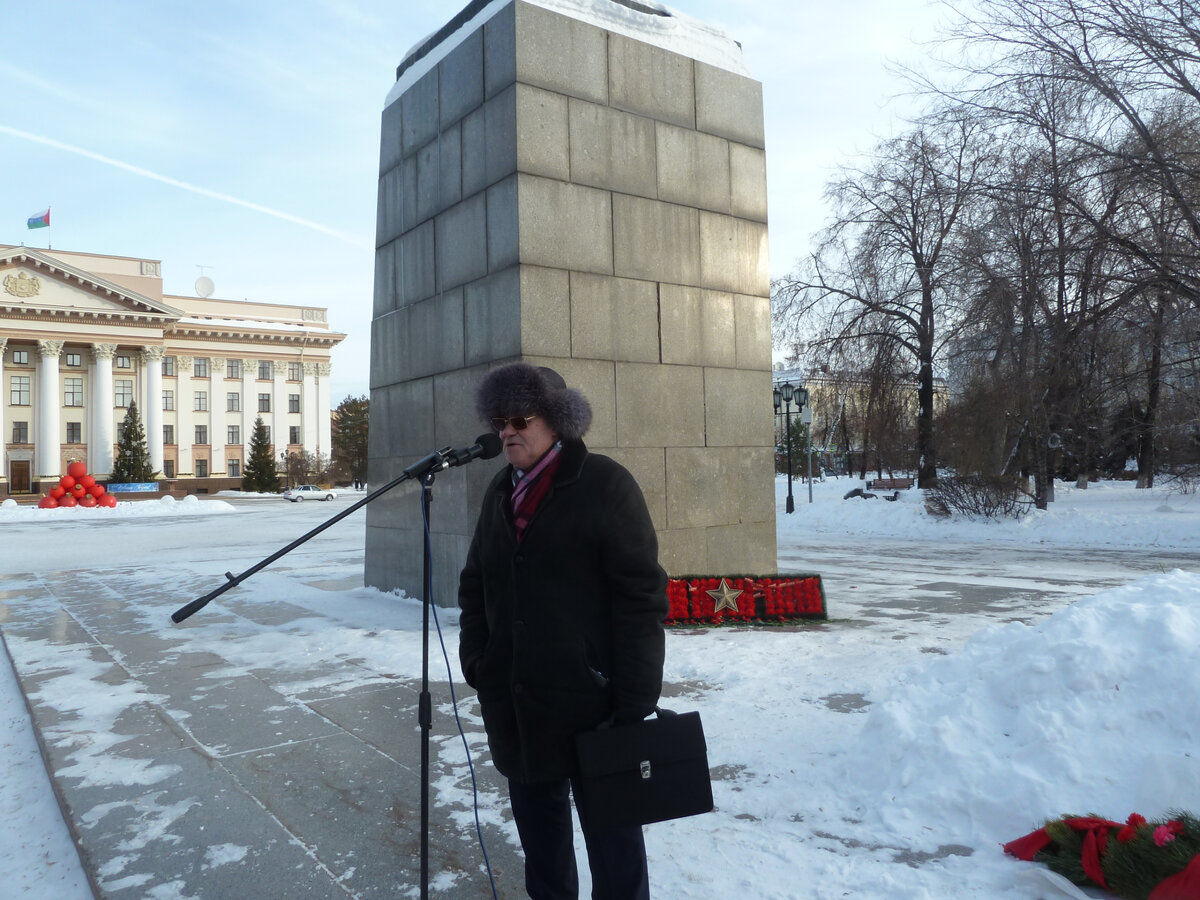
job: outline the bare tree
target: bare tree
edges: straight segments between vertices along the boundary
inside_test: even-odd
[[[1200,171],[1194,149],[1171,139],[1171,124],[1181,114],[1193,119],[1200,111],[1200,5],[1193,0],[993,0],[981,5],[945,0],[956,19],[946,37],[953,47],[953,64],[965,77],[953,90],[942,91],[975,109],[1002,110],[1015,117],[1020,111],[1012,105],[1013,87],[1033,80],[1057,86],[1077,97],[1086,113],[1055,122],[1057,137],[1083,153],[1103,159],[1109,168],[1151,172],[1161,186],[1163,201],[1173,208],[1184,228],[1186,252],[1165,251],[1142,234],[1113,230],[1107,235],[1130,255],[1139,257],[1173,282],[1172,293],[1200,303],[1200,273],[1192,263],[1200,250]],[[1161,114],[1166,107],[1175,111],[1170,117]],[[1075,211],[1086,216],[1087,207]]]
[[[935,482],[937,457],[934,439],[934,372],[944,340],[943,327],[954,320],[953,258],[951,246],[976,178],[979,158],[974,145],[975,125],[970,119],[960,117],[923,124],[904,136],[878,146],[868,167],[847,171],[826,190],[836,212],[821,244],[801,271],[773,284],[773,315],[782,335],[794,337],[815,319],[823,325],[811,343],[828,348],[842,343],[883,344],[896,349],[910,364],[918,395],[916,451],[919,484],[924,487]]]

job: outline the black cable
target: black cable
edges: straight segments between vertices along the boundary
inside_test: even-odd
[[[447,672],[447,676],[455,719],[465,752],[472,783],[473,809],[478,842],[482,853],[494,900],[499,899],[486,848],[479,814],[478,787],[470,750],[458,709],[451,666],[437,612],[437,607],[431,595],[427,601],[432,612],[435,625]],[[425,546],[431,549],[430,528],[427,505],[422,504],[425,535]]]

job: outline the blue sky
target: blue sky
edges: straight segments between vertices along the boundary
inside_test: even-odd
[[[406,50],[442,25],[467,1],[399,0],[215,0],[194,4],[147,0],[49,0],[41,4],[5,4],[8,54],[0,58],[0,153],[6,178],[0,197],[0,242],[161,259],[166,292],[190,296],[201,273],[214,280],[216,297],[328,306],[332,327],[349,335],[333,358],[332,397],[367,393],[380,113]],[[669,7],[724,28],[743,45],[747,67],[764,84],[772,275],[788,272],[824,219],[820,190],[835,168],[899,128],[905,101],[890,102],[902,88],[883,68],[887,58],[910,61],[920,54],[911,39],[928,36],[933,16],[922,0],[852,0],[844,5],[812,0],[678,0]],[[27,231],[26,219],[51,205],[52,228]]]

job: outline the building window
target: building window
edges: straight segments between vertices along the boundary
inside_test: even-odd
[[[258,393],[258,412],[270,412],[270,393]]]
[[[227,359],[227,377],[240,379],[242,376],[242,361],[239,359]]]
[[[229,392],[227,395],[227,411],[240,411],[240,393],[236,392]]]
[[[128,379],[118,379],[114,381],[114,406],[120,408],[128,408],[132,402],[133,398],[133,381]]]
[[[202,478],[208,476],[208,460],[199,459],[195,461],[196,465],[196,476]]]
[[[258,380],[272,380],[274,376],[273,373],[273,363],[268,360],[261,360],[258,365]]]
[[[176,358],[172,356],[165,356],[162,361],[162,376],[176,376]]]
[[[234,445],[238,445],[241,443],[240,436],[240,427],[236,425],[227,426],[227,444]]]
[[[163,460],[163,473],[166,478],[175,478],[175,464],[174,460]]]
[[[24,444],[29,443],[28,421],[13,421],[12,443],[17,444]]]
[[[301,411],[300,404],[300,394],[289,394],[288,397],[289,413],[298,413]]]
[[[171,411],[175,410],[175,394],[174,390],[162,390],[162,410]]]
[[[63,379],[64,391],[64,405],[68,407],[83,407],[83,377],[67,377]]]
[[[195,428],[194,443],[198,445],[208,445],[208,429],[206,425],[197,425]]]
[[[271,444],[272,440],[271,435],[271,426],[264,425],[265,434],[267,443]]]
[[[194,411],[208,411],[208,396],[206,391],[196,391],[194,394]]]
[[[78,444],[82,442],[81,427],[81,422],[66,422],[66,443]]]
[[[12,361],[14,365],[28,365],[29,363],[28,350],[14,350],[12,354]]]
[[[15,406],[30,406],[30,394],[31,376],[19,376],[13,375],[10,381],[10,405]]]
[[[65,354],[65,365],[69,367],[78,367],[82,365],[81,354],[70,352]]]
[[[164,445],[174,445],[175,443],[174,425],[163,425],[163,439]]]
[[[115,366],[119,369],[131,369],[131,358],[127,355],[118,355],[115,359]]]
[[[289,426],[289,443],[294,445],[301,443],[300,430],[300,426]]]
[[[209,377],[209,360],[205,358],[196,357],[193,363],[193,377]]]
[[[297,362],[288,362],[288,380],[295,381],[301,381],[303,377],[303,373],[302,364]]]
[[[227,463],[227,470],[229,477],[234,478],[240,477],[240,460],[236,459],[230,459]]]

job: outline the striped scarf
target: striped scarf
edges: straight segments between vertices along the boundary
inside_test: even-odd
[[[522,540],[524,532],[541,501],[549,491],[560,459],[562,444],[558,441],[528,472],[514,471],[514,488],[512,496],[513,517],[518,543]]]

